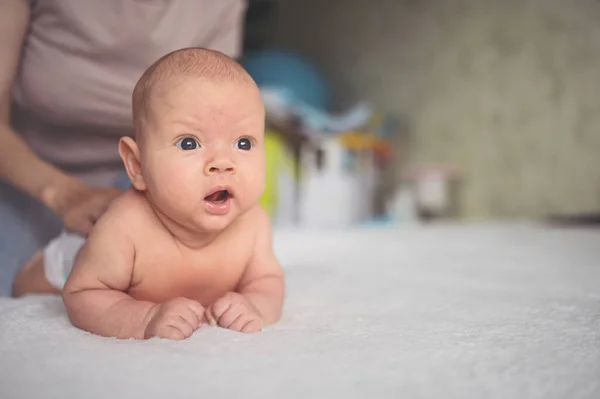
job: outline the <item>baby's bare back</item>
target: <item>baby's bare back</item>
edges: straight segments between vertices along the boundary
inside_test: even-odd
[[[176,297],[184,297],[197,300],[205,307],[229,291],[235,291],[251,257],[256,234],[253,221],[258,216],[254,209],[239,218],[225,230],[219,233],[211,243],[199,249],[186,247],[171,235],[144,198],[137,194],[124,199],[129,204],[123,204],[123,209],[127,209],[127,217],[131,219],[129,226],[132,226],[132,237],[135,253],[131,283],[127,293],[135,299],[160,303]]]

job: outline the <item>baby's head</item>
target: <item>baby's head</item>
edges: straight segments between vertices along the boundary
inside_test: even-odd
[[[133,92],[133,116],[136,141],[123,137],[118,148],[134,188],[144,193],[154,208],[176,226],[193,231],[217,232],[225,228],[239,216],[257,205],[265,187],[264,108],[259,90],[249,74],[234,60],[216,51],[194,48],[175,51],[159,59],[142,75]]]

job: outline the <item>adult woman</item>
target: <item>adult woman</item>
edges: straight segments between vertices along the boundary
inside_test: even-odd
[[[239,57],[246,4],[244,0],[43,0],[3,0],[0,10],[0,295],[8,295],[15,272],[34,252],[59,233],[63,227],[85,235],[119,192],[119,176],[123,175],[117,147],[119,137],[131,131],[131,93],[137,80],[147,66],[164,54],[179,48],[197,46],[215,49],[234,57]]]

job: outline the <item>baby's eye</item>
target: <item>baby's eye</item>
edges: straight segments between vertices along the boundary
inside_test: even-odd
[[[184,137],[176,143],[177,147],[183,150],[193,150],[201,146],[199,144],[194,138],[188,137]]]
[[[250,140],[247,138],[241,138],[236,142],[235,147],[236,148],[247,151],[251,149],[252,148],[252,144]]]

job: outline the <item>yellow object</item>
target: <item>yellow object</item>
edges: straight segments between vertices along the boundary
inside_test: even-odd
[[[278,194],[279,188],[278,183],[279,177],[282,172],[290,173],[291,176],[293,172],[293,160],[286,150],[286,146],[284,141],[281,136],[274,131],[267,129],[265,133],[266,171],[266,186],[260,200],[260,204],[271,217],[273,217],[277,208],[278,202]]]
[[[392,150],[390,144],[386,141],[371,133],[368,133],[356,131],[352,131],[341,135],[338,139],[342,145],[348,150],[357,152],[364,151],[374,151],[375,154],[382,159],[389,159]]]
[[[373,149],[383,147],[387,147],[388,143],[380,138],[373,134],[360,132],[348,132],[348,133],[341,135],[339,139],[343,146],[350,150],[360,150]]]

